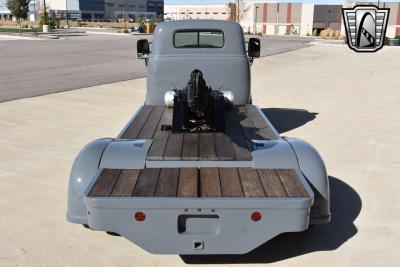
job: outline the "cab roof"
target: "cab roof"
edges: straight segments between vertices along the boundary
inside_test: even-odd
[[[239,24],[233,22],[221,20],[179,20],[175,21],[162,22],[155,28],[152,51],[152,55],[167,55],[190,54],[231,54],[241,55],[245,54],[243,30]],[[174,33],[183,30],[215,30],[222,31],[224,35],[224,46],[221,48],[175,48],[173,43]]]

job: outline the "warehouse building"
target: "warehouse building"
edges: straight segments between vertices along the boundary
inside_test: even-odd
[[[246,0],[241,7],[243,14],[240,23],[246,33],[274,35],[312,35],[314,33],[318,34],[323,30],[329,28],[335,31],[344,34],[344,26],[342,18],[342,8],[348,6],[344,5],[339,5],[300,3],[285,3],[267,0]],[[218,19],[235,20],[236,15],[235,12],[236,9],[234,4],[167,4],[165,7],[164,19],[168,20],[189,19]],[[400,2],[380,2],[379,6],[382,7],[390,8],[390,14],[388,21],[387,36],[390,37],[400,36]],[[379,4],[376,2],[371,4]]]
[[[164,12],[164,0],[46,0],[46,5],[49,9],[48,10],[49,15],[56,18],[65,19],[68,13],[68,19],[74,20],[103,21],[113,21],[122,18],[129,18],[133,19],[138,17],[149,18],[158,18],[163,16]],[[39,11],[44,5],[44,0],[31,0],[34,1],[34,7],[30,9],[30,16],[31,20],[37,20]]]

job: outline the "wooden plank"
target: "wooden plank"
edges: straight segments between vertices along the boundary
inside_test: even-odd
[[[181,168],[180,170],[178,188],[177,196],[180,197],[197,197],[198,195],[198,169],[196,168]]]
[[[117,180],[120,174],[121,170],[115,169],[103,169],[99,175],[94,185],[88,195],[90,197],[105,197],[110,196],[110,195]]]
[[[200,133],[199,136],[199,160],[208,160],[212,161],[217,160],[215,143],[214,136],[213,134],[207,133]]]
[[[147,119],[153,109],[154,106],[150,105],[144,105],[136,117],[128,127],[124,134],[123,134],[121,138],[124,139],[135,139],[139,133],[143,125]]]
[[[239,107],[238,108],[238,115],[240,119],[241,117],[240,124],[244,132],[244,134],[248,140],[260,140],[264,139],[262,136],[258,135],[257,130],[258,130],[255,126],[253,122],[250,118],[247,113],[246,107],[245,106],[241,106]]]
[[[265,191],[268,198],[269,197],[286,197],[287,195],[285,190],[278,175],[278,174],[275,169],[258,169],[258,172]]]
[[[221,187],[218,168],[201,168],[200,171],[200,196],[203,197],[221,197]]]
[[[114,197],[128,197],[132,196],[134,188],[137,182],[140,172],[140,170],[136,169],[124,169],[120,174],[118,179],[112,191],[111,196]]]
[[[290,169],[278,169],[277,172],[287,193],[288,197],[309,197],[309,196],[304,186],[300,180],[297,174],[294,170]]]
[[[165,107],[166,106],[162,106],[159,105],[155,106],[145,122],[137,137],[139,139],[151,139],[153,136],[161,117],[164,111]]]
[[[263,118],[262,118],[257,109],[254,105],[246,105],[245,108],[248,117],[249,117],[253,124],[256,129],[255,134],[265,139],[270,140],[275,140],[278,138],[277,137],[272,131],[267,124]]]
[[[226,112],[225,120],[226,133],[231,139],[232,144],[235,155],[236,160],[243,161],[248,161],[252,159],[249,149],[251,149],[251,145],[247,142],[241,125],[240,124],[240,119],[236,108],[233,108],[233,110]]]
[[[194,161],[198,160],[199,152],[199,137],[197,133],[186,133],[184,134],[183,135],[183,139],[182,156],[182,160],[190,160]]]
[[[176,197],[177,193],[178,182],[179,174],[179,168],[163,168],[160,173],[157,185],[156,193],[155,194],[156,197]]]
[[[238,169],[244,193],[245,197],[265,197],[265,193],[259,176],[256,169],[250,168],[240,168]]]
[[[171,125],[172,121],[172,109],[168,108],[165,108],[152,139],[152,143],[147,155],[147,159],[150,160],[162,160],[170,132],[171,131],[162,131],[161,129],[162,125]]]
[[[243,192],[237,168],[219,168],[219,172],[221,185],[222,196],[225,197],[244,197]]]
[[[235,160],[235,155],[232,144],[231,140],[225,134],[221,133],[214,133],[215,142],[217,159],[219,160],[230,161]]]
[[[166,160],[181,160],[181,156],[183,140],[183,134],[176,134],[170,133],[168,137],[167,144],[165,150],[163,159]]]
[[[160,169],[155,168],[147,169],[147,168],[142,170],[140,174],[136,185],[133,194],[134,197],[153,197],[155,192],[158,179],[160,171]]]

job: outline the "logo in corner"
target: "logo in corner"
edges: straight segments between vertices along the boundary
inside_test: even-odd
[[[375,52],[383,47],[389,13],[389,8],[378,8],[377,6],[369,5],[358,5],[353,8],[344,8],[342,9],[345,28],[346,29],[347,41],[348,46],[353,50],[357,52]]]

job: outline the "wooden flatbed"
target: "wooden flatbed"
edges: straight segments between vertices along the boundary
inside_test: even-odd
[[[134,169],[126,169],[122,170],[112,169],[104,169],[99,176],[90,191],[87,197],[186,197],[190,198],[225,197],[242,197],[246,198],[250,197],[305,198],[309,196],[303,184],[294,170],[288,169],[265,169],[243,168],[146,168],[142,170]]]
[[[272,130],[259,113],[255,106],[249,105],[234,107],[226,111],[225,116],[226,133],[181,133],[175,134],[170,131],[162,131],[161,125],[172,125],[172,108],[166,108],[165,106],[145,105],[137,115],[121,136],[121,139],[152,139],[153,141],[147,156],[147,160],[182,160],[201,161],[205,160],[234,161],[252,161],[251,153],[253,146],[250,140],[274,140],[279,138]]]
[[[137,169],[103,169],[89,193],[88,197],[188,197],[192,198],[205,197],[308,197],[308,194],[297,174],[294,170],[286,169],[223,168],[145,168],[141,170]],[[170,131],[163,131],[161,125],[172,125],[172,109],[164,106],[150,105],[145,105],[122,133],[121,139],[152,139],[152,144],[147,155],[147,160],[182,161],[252,161],[251,152],[254,146],[251,140],[273,140],[278,138],[253,105],[236,106],[227,111],[225,116],[226,133],[174,133]]]

